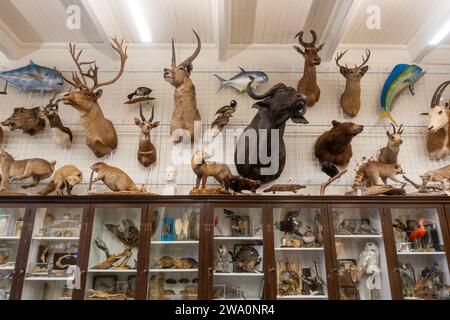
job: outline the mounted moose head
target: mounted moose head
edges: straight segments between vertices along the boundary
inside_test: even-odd
[[[258,180],[265,184],[279,178],[284,169],[286,160],[286,151],[285,144],[283,139],[286,123],[290,118],[294,123],[307,124],[308,122],[304,117],[307,111],[306,104],[307,97],[296,92],[296,90],[281,83],[276,85],[266,93],[262,95],[257,94],[253,91],[252,82],[247,85],[247,91],[250,97],[259,101],[252,107],[258,109],[258,112],[249,125],[244,131],[240,137],[235,150],[235,164],[240,175],[251,180]],[[249,137],[255,137],[257,141],[247,141]],[[267,136],[259,136],[263,131],[267,131]],[[276,135],[278,133],[278,140],[272,141]],[[270,157],[270,159],[262,159],[262,157]],[[277,144],[272,146],[272,143]]]
[[[9,127],[12,132],[19,129],[28,134],[33,136],[44,131],[46,124],[44,119],[40,117],[39,111],[39,107],[30,109],[22,108],[15,108],[12,115],[7,119],[0,124],[3,126]]]
[[[88,62],[79,61],[83,50],[80,50],[77,54],[76,45],[69,44],[69,51],[78,69],[79,75],[76,71],[72,73],[72,81],[65,78],[63,79],[77,90],[62,94],[64,104],[69,105],[76,109],[80,114],[81,122],[87,132],[86,143],[96,156],[100,158],[111,153],[117,148],[118,142],[117,134],[111,121],[106,119],[97,100],[102,96],[103,91],[101,88],[115,83],[122,76],[127,58],[127,48],[123,49],[123,40],[119,42],[117,38],[113,38],[112,48],[120,55],[121,64],[119,72],[111,81],[99,82],[98,77],[98,68],[94,61]],[[89,65],[89,69],[87,72],[82,70],[84,65]],[[92,86],[88,86],[88,79],[93,82]]]
[[[164,69],[164,79],[172,85],[175,89],[174,103],[175,104],[170,127],[170,132],[174,143],[180,143],[184,140],[181,132],[174,132],[181,129],[189,131],[192,143],[194,140],[194,122],[201,120],[197,107],[195,87],[190,78],[193,67],[192,63],[197,57],[201,50],[201,41],[197,33],[193,30],[196,37],[198,45],[194,53],[180,64],[177,66],[174,41],[172,38],[172,63],[170,69]]]
[[[140,128],[141,132],[139,140],[138,160],[144,167],[148,167],[157,161],[157,157],[156,150],[155,146],[151,143],[150,134],[151,130],[159,126],[161,121],[154,121],[154,106],[152,109],[152,114],[150,118],[146,120],[143,114],[142,108],[142,104],[140,104],[140,113],[141,121],[137,118],[134,119],[135,124]]]
[[[450,112],[450,102],[446,102],[445,106],[441,106],[441,99],[444,91],[450,83],[450,80],[440,85],[434,94],[431,104],[431,111],[428,113],[424,113],[421,115],[427,115],[429,118],[427,140],[427,149],[430,156],[440,159],[450,155],[450,138],[449,134]]]
[[[304,32],[302,31],[297,34],[295,38],[298,38],[299,44],[305,49],[303,50],[298,46],[294,46],[297,52],[299,52],[305,59],[304,73],[303,76],[299,82],[297,92],[307,95],[307,106],[310,107],[315,105],[319,101],[321,92],[318,86],[317,81],[317,77],[316,66],[321,65],[321,59],[319,55],[320,50],[322,50],[325,44],[323,44],[316,46],[318,38],[315,31],[311,30],[313,41],[309,43],[305,42],[303,39]]]
[[[340,61],[344,55],[349,51],[347,50],[338,54],[335,60],[337,65],[340,69],[340,73],[343,75],[346,80],[346,87],[344,92],[341,97],[341,107],[346,114],[351,117],[355,117],[359,113],[361,106],[361,87],[360,82],[369,69],[369,66],[366,66],[370,58],[371,54],[370,50],[366,50],[366,56],[362,56],[364,62],[359,66],[355,65],[355,68],[349,68],[346,64],[345,67],[340,64]]]

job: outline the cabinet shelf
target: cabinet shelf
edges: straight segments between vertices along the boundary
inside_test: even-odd
[[[198,272],[198,268],[194,269],[149,269],[149,273],[191,273]]]
[[[200,241],[196,240],[188,240],[186,241],[151,241],[151,244],[154,245],[196,245],[194,244],[198,245]]]
[[[79,241],[80,238],[78,237],[33,237],[32,239],[36,241]]]
[[[413,255],[418,255],[416,256],[425,255],[445,255],[445,252],[399,252],[396,254],[404,256]]]
[[[136,269],[122,270],[103,269],[102,269],[89,269],[88,272],[91,273],[113,273],[111,274],[118,273],[136,273],[137,271]]]
[[[335,238],[338,239],[370,239],[379,238],[383,238],[383,235],[381,234],[377,234],[375,235],[335,235]]]
[[[15,269],[15,267],[0,267],[0,272],[5,271],[14,271]]]
[[[71,281],[75,278],[63,277],[29,277],[25,278],[25,281]]]
[[[328,299],[328,296],[324,295],[301,295],[283,296],[279,296],[278,294],[277,299],[280,300],[317,300]]]
[[[229,277],[263,277],[264,275],[264,274],[259,272],[257,273],[226,273],[214,272],[214,276]]]
[[[223,241],[263,241],[263,238],[261,237],[232,237],[220,236],[216,236],[215,235],[214,240]]]
[[[288,248],[278,247],[280,248],[275,248],[275,251],[282,252],[300,252],[317,251],[324,251],[324,249],[323,247],[319,248]]]
[[[20,237],[16,236],[0,236],[0,241],[3,240],[12,241],[12,240],[16,241],[20,240]]]

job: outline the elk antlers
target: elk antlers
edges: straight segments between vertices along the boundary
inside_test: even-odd
[[[123,40],[119,41],[116,36],[114,37],[111,44],[112,48],[118,53],[120,57],[121,63],[120,69],[116,77],[111,80],[99,83],[98,80],[98,71],[99,69],[95,62],[96,61],[80,61],[83,50],[79,50],[77,54],[76,44],[69,44],[69,51],[73,60],[77,66],[78,72],[72,72],[72,81],[67,79],[63,75],[63,79],[74,87],[80,90],[85,90],[94,91],[99,88],[105,86],[115,83],[122,75],[124,71],[125,65],[126,60],[128,59],[127,52],[128,47],[123,45]],[[82,67],[86,65],[90,65],[88,71],[84,71]],[[93,84],[90,88],[88,84],[87,79],[92,80]]]
[[[355,68],[352,70],[360,69],[364,67],[368,62],[370,58],[371,54],[371,52],[368,48],[365,52],[366,56],[362,55],[363,63],[359,66],[355,65]],[[343,57],[349,50],[346,50],[346,51],[338,53],[335,59],[337,66],[341,68],[346,68],[344,69],[351,70],[349,69],[346,63],[345,67],[340,64],[340,61]]]

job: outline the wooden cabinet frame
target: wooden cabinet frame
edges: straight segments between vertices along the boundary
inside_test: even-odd
[[[274,247],[273,210],[277,208],[316,208],[321,210],[323,230],[328,289],[329,299],[339,299],[339,284],[337,278],[336,253],[334,239],[332,208],[379,208],[388,268],[392,299],[402,299],[401,285],[391,217],[391,208],[437,208],[447,260],[450,266],[450,198],[446,197],[352,197],[330,196],[323,197],[285,196],[201,196],[197,197],[185,196],[99,196],[40,197],[36,196],[20,197],[0,197],[0,208],[25,208],[24,225],[21,238],[19,242],[15,269],[13,275],[10,299],[17,300],[21,299],[36,213],[38,208],[84,208],[80,236],[78,266],[81,271],[81,288],[73,291],[73,299],[84,300],[94,217],[96,208],[141,208],[141,221],[137,273],[136,299],[146,299],[147,293],[151,242],[153,210],[159,207],[199,207],[201,216],[200,227],[199,258],[199,288],[207,288],[207,290],[199,290],[198,298],[203,300],[212,298],[214,260],[214,207],[237,208],[261,208],[263,216],[264,262],[265,281],[264,285],[265,299],[271,300],[276,298],[277,290],[276,268]]]

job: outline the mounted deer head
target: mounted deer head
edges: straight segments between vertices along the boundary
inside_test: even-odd
[[[320,89],[317,84],[317,79],[316,66],[321,65],[321,59],[319,55],[320,50],[322,50],[325,44],[317,45],[318,38],[315,31],[311,30],[311,34],[313,38],[312,42],[307,43],[303,39],[304,32],[302,31],[298,33],[295,37],[295,39],[298,38],[299,44],[305,49],[303,50],[298,46],[294,45],[295,50],[302,55],[305,59],[304,74],[300,81],[299,80],[297,91],[302,94],[306,95],[308,99],[307,104],[308,107],[315,105],[319,101],[320,97]]]
[[[40,107],[40,115],[43,117],[47,118],[52,117],[56,115],[58,115],[59,109],[59,102],[63,101],[62,100],[62,99],[55,100],[59,92],[55,91],[50,99],[48,104],[44,107]]]
[[[346,88],[344,92],[341,97],[341,106],[343,110],[347,115],[351,117],[355,117],[359,113],[361,106],[361,89],[360,82],[369,69],[369,66],[366,65],[370,58],[371,54],[371,50],[366,50],[366,56],[362,55],[363,63],[359,66],[355,65],[355,68],[349,68],[347,65],[343,66],[339,62],[348,51],[348,50],[338,54],[335,60],[337,65],[340,69],[340,73],[343,75],[346,80]]]
[[[115,129],[111,121],[106,119],[97,100],[102,96],[103,92],[101,88],[115,83],[122,76],[127,58],[127,47],[123,48],[123,40],[119,41],[117,38],[113,38],[112,48],[119,54],[121,63],[120,68],[117,74],[112,80],[101,82],[98,79],[98,73],[99,69],[94,61],[80,61],[82,50],[77,53],[76,45],[69,44],[69,49],[71,56],[77,67],[78,72],[72,72],[72,81],[64,77],[65,81],[72,85],[75,90],[71,92],[62,94],[64,104],[72,106],[79,111],[82,123],[87,133],[86,143],[98,158],[109,154],[117,148],[118,141]],[[89,66],[88,72],[83,70],[83,66]],[[91,85],[87,84],[89,79],[92,83]]]
[[[200,115],[197,108],[195,88],[190,78],[191,73],[193,69],[193,62],[197,57],[201,50],[201,41],[197,33],[193,30],[194,33],[197,40],[197,47],[194,53],[188,58],[178,65],[176,61],[175,46],[173,38],[172,41],[172,61],[170,69],[164,68],[164,79],[172,85],[175,89],[175,106],[172,117],[170,130],[172,137],[173,143],[179,143],[183,141],[183,135],[175,130],[186,130],[189,132],[192,143],[194,140],[194,121],[200,121]]]
[[[141,121],[138,117],[134,119],[135,124],[141,129],[141,132],[139,141],[138,160],[143,166],[148,167],[157,161],[156,149],[152,143],[151,144],[150,133],[152,129],[157,127],[160,125],[160,121],[154,121],[154,106],[152,109],[152,114],[150,118],[146,120],[143,114],[142,108],[142,104],[140,104],[140,115]]]

